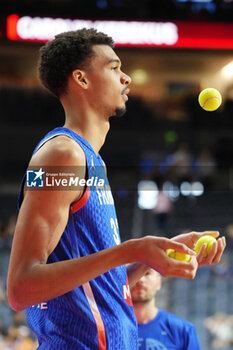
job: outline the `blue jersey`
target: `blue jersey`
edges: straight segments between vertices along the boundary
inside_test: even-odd
[[[137,325],[132,304],[125,266],[120,266],[105,273],[77,288],[61,296],[37,305],[28,308],[26,312],[29,326],[34,331],[38,338],[40,350],[65,350],[86,349],[95,350],[99,349],[124,350],[137,348]],[[104,187],[86,189],[80,201],[72,205],[68,222],[57,246],[48,258],[47,264],[70,259],[83,257],[121,243],[113,198],[108,184],[103,162],[100,155],[96,155],[90,144],[80,136],[67,128],[59,127],[48,133],[37,146],[34,152],[38,150],[48,140],[59,135],[64,135],[76,141],[84,151],[86,159],[88,178],[105,176]],[[23,188],[21,189],[20,203],[22,199]]]
[[[199,341],[194,325],[189,322],[185,321],[178,317],[172,314],[162,310],[159,310],[157,316],[151,321],[145,324],[139,324],[138,327],[139,338],[138,341],[138,349],[141,350],[201,350]]]

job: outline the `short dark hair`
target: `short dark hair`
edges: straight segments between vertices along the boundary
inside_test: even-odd
[[[46,88],[56,96],[59,97],[66,92],[67,88],[68,79],[71,73],[77,68],[84,69],[86,63],[87,65],[87,59],[94,55],[93,48],[92,50],[93,45],[107,45],[113,48],[114,44],[113,39],[107,35],[94,29],[87,29],[83,28],[83,29],[75,31],[66,32],[55,36],[53,40],[45,44],[40,50],[39,73],[40,80]]]

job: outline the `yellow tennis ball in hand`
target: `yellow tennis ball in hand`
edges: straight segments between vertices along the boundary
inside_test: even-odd
[[[200,92],[198,99],[200,105],[204,110],[209,111],[213,111],[217,109],[221,105],[222,101],[222,97],[219,91],[213,88],[206,88]]]
[[[190,255],[178,252],[173,249],[168,249],[167,251],[167,255],[171,258],[181,261],[184,261],[189,262],[191,260],[191,256]]]
[[[212,248],[213,243],[217,240],[212,236],[208,235],[203,235],[205,236],[200,237],[196,243],[195,246],[195,250],[197,254],[199,253],[203,244],[206,243],[207,245],[206,250],[204,256],[205,257],[207,257],[209,254]]]

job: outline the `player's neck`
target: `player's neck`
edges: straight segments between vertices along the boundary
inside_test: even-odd
[[[109,121],[109,117],[104,115],[103,111],[97,110],[92,106],[90,102],[82,94],[76,95],[75,91],[71,91],[70,93],[61,97],[61,102],[65,111],[66,120],[64,126],[72,130],[88,141],[94,150],[97,155],[100,149],[103,145],[105,141],[106,136],[110,126]]]
[[[158,308],[156,306],[153,299],[151,301],[144,303],[134,303],[134,309],[138,324],[144,324],[149,322],[153,320],[156,316],[158,312]]]
[[[64,126],[72,130],[88,141],[94,150],[96,154],[97,154],[103,145],[110,126],[108,120],[100,119],[93,113],[89,113],[87,114],[83,114],[80,116],[77,112],[75,116],[74,115],[66,114],[66,121]]]

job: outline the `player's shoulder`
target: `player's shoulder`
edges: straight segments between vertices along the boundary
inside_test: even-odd
[[[63,135],[59,135],[44,143],[33,156],[31,160],[31,165],[36,164],[50,165],[65,166],[84,166],[86,163],[86,159],[85,154],[81,146],[73,139]]]

